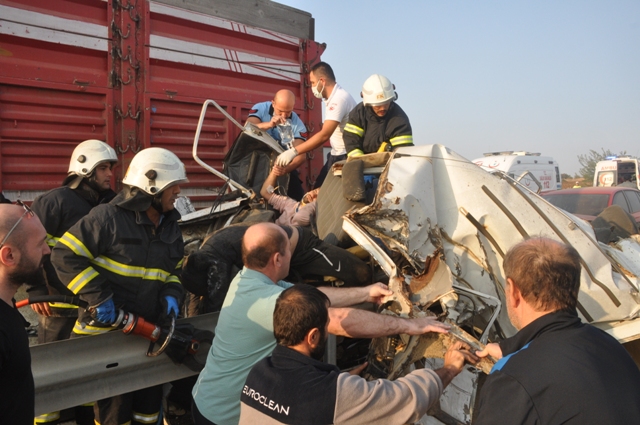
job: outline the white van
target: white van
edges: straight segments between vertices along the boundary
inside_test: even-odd
[[[604,161],[599,161],[596,165],[594,176],[594,187],[608,187],[620,185],[640,189],[638,185],[639,176],[638,159],[631,157],[614,157],[607,157]]]
[[[562,182],[558,164],[552,157],[543,156],[539,153],[534,153],[522,151],[506,151],[502,152],[495,152],[485,153],[483,158],[479,158],[471,161],[489,172],[499,171],[507,175],[535,192],[555,190],[561,189]]]

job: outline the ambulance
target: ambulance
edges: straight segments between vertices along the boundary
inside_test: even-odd
[[[557,162],[551,157],[543,156],[539,153],[535,153],[523,151],[504,151],[502,152],[493,152],[485,153],[484,157],[475,159],[472,162],[489,172],[501,172],[519,182],[528,188],[535,192],[541,192],[561,189],[562,183],[561,176]]]
[[[631,157],[626,157],[608,156],[603,161],[599,161],[596,165],[594,176],[594,187],[608,187],[621,185],[640,189],[638,185],[639,176],[638,159]]]

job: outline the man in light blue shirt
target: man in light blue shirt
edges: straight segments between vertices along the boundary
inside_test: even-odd
[[[279,293],[292,285],[281,280],[288,275],[291,256],[291,250],[288,237],[282,228],[272,223],[259,223],[249,228],[245,234],[242,245],[244,269],[233,279],[221,310],[212,346],[205,365],[193,390],[194,404],[192,410],[196,425],[237,425],[240,413],[240,397],[243,385],[253,365],[270,354],[277,344],[273,334],[273,313]],[[329,332],[342,336],[368,338],[402,333],[409,334],[421,334],[427,332],[446,332],[447,326],[431,317],[407,319],[343,307],[364,302],[375,302],[392,293],[385,285],[378,283],[367,287],[349,288],[319,287],[331,300]]]
[[[280,133],[278,129],[278,125],[285,124],[289,119],[293,132],[293,147],[306,141],[307,131],[306,127],[296,112],[293,111],[295,104],[295,94],[288,89],[278,90],[273,100],[255,104],[249,112],[247,121],[265,131],[282,146],[285,150],[289,148],[282,140]],[[305,192],[298,174],[297,168],[303,164],[305,160],[305,156],[299,156],[285,168],[285,172],[290,174],[290,181],[287,193],[289,197],[300,201]]]

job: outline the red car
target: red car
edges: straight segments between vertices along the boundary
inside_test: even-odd
[[[640,191],[632,188],[622,187],[588,187],[586,188],[565,189],[541,194],[542,197],[555,206],[573,214],[590,222],[607,207],[613,205],[618,205],[635,217],[636,222],[640,223]]]

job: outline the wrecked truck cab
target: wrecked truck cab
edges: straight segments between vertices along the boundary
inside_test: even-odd
[[[515,244],[530,236],[544,236],[573,245],[581,255],[583,268],[578,310],[583,320],[602,328],[622,342],[637,339],[640,335],[638,284],[640,265],[636,259],[640,246],[633,240],[612,247],[598,242],[589,224],[557,208],[509,177],[492,175],[440,144],[401,148],[368,164],[362,172],[377,175],[378,181],[372,199],[345,200],[340,164],[334,165],[318,196],[318,237],[357,245],[366,250],[388,277],[393,294],[382,306],[381,313],[409,317],[436,315],[453,326],[449,335],[397,336],[373,339],[369,351],[368,377],[398,378],[414,367],[440,368],[445,348],[454,340],[462,340],[478,350],[487,342],[495,342],[515,334],[504,308],[504,274],[502,263],[506,251]],[[243,132],[225,159],[224,174],[207,166],[197,155],[197,142],[206,108],[205,103],[194,143],[194,159],[225,182],[225,191],[211,207],[183,217],[183,233],[195,248],[213,231],[236,222],[271,221],[262,215],[271,213],[257,200],[258,184],[281,149],[277,145],[256,153],[244,144],[263,143],[261,134],[250,127],[243,127]],[[429,423],[471,423],[476,395],[481,388],[483,374],[491,370],[492,360],[487,358],[477,367],[468,367],[445,391],[437,408],[430,412]],[[360,158],[365,161],[375,158],[374,154]]]
[[[477,349],[487,342],[495,342],[515,334],[505,308],[503,257],[510,247],[529,237],[542,236],[572,245],[580,254],[582,268],[578,312],[583,321],[602,328],[623,342],[640,337],[638,283],[639,263],[636,258],[640,248],[636,241],[628,239],[614,247],[598,243],[589,224],[559,209],[507,176],[500,178],[488,173],[454,152],[440,145],[399,148],[390,159],[381,175],[373,202],[345,214],[343,229],[358,245],[367,250],[389,277],[394,294],[383,306],[382,313],[410,317],[429,314],[439,316],[454,326],[449,336],[400,336],[374,339],[370,348],[368,375],[373,378],[395,378],[403,375],[412,367],[440,367],[445,347],[454,339],[461,339]],[[474,367],[463,372],[445,392],[432,416],[445,423],[450,423],[452,418],[461,423],[471,423],[475,398],[482,381],[480,371]],[[397,264],[391,259],[390,251],[404,260]],[[486,373],[492,366],[485,363],[479,366]]]

